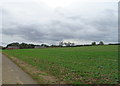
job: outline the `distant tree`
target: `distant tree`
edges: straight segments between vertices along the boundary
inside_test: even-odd
[[[52,43],[51,47],[57,47],[57,45],[53,45]]]
[[[71,43],[69,42],[64,42],[64,45],[68,47],[69,47]]]
[[[68,41],[67,46],[71,46],[71,42],[69,42]]]
[[[96,45],[96,42],[92,42],[92,45]]]
[[[75,44],[68,41],[69,42],[64,42],[64,44],[68,47],[76,45]]]
[[[59,41],[59,46],[61,46],[61,48],[64,44],[64,42],[62,40],[60,43]]]
[[[41,44],[41,46],[45,47],[49,47],[49,45],[45,44]]]
[[[64,42],[64,45],[67,46],[67,42]]]
[[[101,41],[100,40],[99,45],[104,45],[104,43],[105,42]]]
[[[22,49],[24,49],[29,48],[27,43],[22,43],[18,46]]]
[[[71,43],[71,46],[75,46],[75,43]]]
[[[9,46],[17,46],[21,49],[34,48],[35,45],[33,44],[22,43],[20,44],[16,42],[14,43],[12,43],[8,44],[6,48]]]
[[[28,44],[28,48],[34,48],[36,46],[33,44]]]
[[[13,43],[11,43],[7,45],[7,47],[10,46],[19,46],[19,43],[17,42]]]

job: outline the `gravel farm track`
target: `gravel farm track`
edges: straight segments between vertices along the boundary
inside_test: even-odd
[[[8,58],[4,55],[2,55],[2,84],[36,84],[38,83],[34,80],[26,73],[14,63]]]

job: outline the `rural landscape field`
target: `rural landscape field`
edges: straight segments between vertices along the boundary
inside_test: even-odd
[[[7,54],[9,57],[13,57],[25,62],[26,63],[32,66],[37,68],[38,70],[46,72],[46,74],[54,76],[62,82],[64,82],[68,84],[114,84],[118,83],[118,45],[101,45],[97,46],[92,46],[76,47],[50,48],[32,49],[23,49],[7,50],[3,50],[3,53]],[[33,78],[37,80],[40,77],[38,72],[38,76],[36,77],[32,76]]]

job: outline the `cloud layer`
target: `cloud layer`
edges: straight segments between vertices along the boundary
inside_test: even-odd
[[[84,43],[84,42],[88,43],[92,41],[97,41],[97,42],[102,40],[106,42],[106,43],[113,42],[117,42],[118,36],[118,26],[117,19],[118,21],[117,8],[117,3],[113,2],[103,2],[97,3],[99,2],[89,3],[85,3],[75,2],[66,7],[57,7],[53,8],[42,2],[40,3],[33,2],[35,3],[27,2],[8,2],[10,3],[5,3],[3,6],[2,12],[3,24],[3,29],[2,33],[3,37],[3,44],[6,44],[10,42],[14,42],[16,41],[21,42],[38,43],[42,43],[55,44],[63,40],[68,40],[73,41],[79,44],[80,43]]]

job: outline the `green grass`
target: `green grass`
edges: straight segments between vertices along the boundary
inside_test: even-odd
[[[17,58],[26,62],[27,63],[37,67],[37,68],[50,74],[53,75],[58,78],[62,81],[64,81],[68,83],[77,84],[85,84],[89,83],[100,84],[114,84],[118,82],[118,45],[106,45],[104,46],[98,46],[80,47],[62,48],[54,48],[36,49],[28,49],[10,50],[3,50],[3,52],[9,54],[7,55],[13,56]]]

